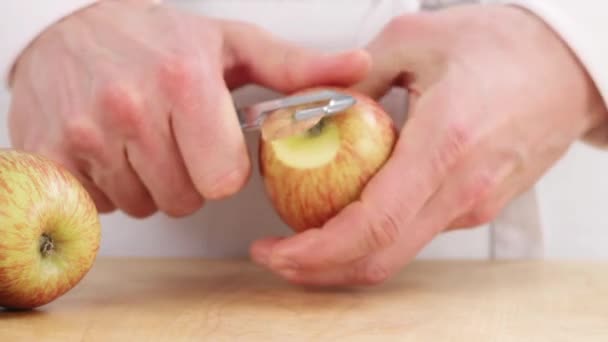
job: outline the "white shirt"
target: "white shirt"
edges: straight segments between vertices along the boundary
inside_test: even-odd
[[[103,217],[104,243],[101,253],[129,255],[177,255],[230,256],[246,254],[248,246],[253,239],[271,234],[285,234],[290,232],[280,221],[264,197],[260,178],[255,174],[245,189],[234,198],[206,205],[201,212],[187,218],[173,219],[160,215],[141,221],[133,221],[119,213]],[[209,16],[226,17],[255,23],[276,34],[302,45],[328,51],[363,46],[394,17],[407,12],[419,11],[424,4],[455,2],[459,0],[434,0],[420,2],[413,0],[312,0],[306,1],[260,0],[167,0],[166,3]],[[521,6],[535,13],[556,31],[572,49],[587,69],[605,99],[608,95],[608,41],[598,39],[598,32],[608,32],[608,21],[603,18],[608,12],[608,2],[588,1],[584,6],[573,0],[499,0],[493,1]],[[2,17],[0,43],[0,76],[5,80],[17,56],[41,31],[61,18],[95,2],[95,0],[64,0],[44,1],[22,0],[0,2],[0,13]],[[489,244],[490,256],[503,257],[541,257],[543,232],[535,191],[531,190],[512,202],[493,224]],[[274,95],[253,87],[235,93],[235,101],[248,103]],[[382,101],[389,111],[395,113],[402,112],[403,101],[398,93],[392,93]],[[587,140],[598,145],[608,144],[608,131],[605,127]],[[315,25],[308,25],[299,18],[314,17]],[[255,144],[255,137],[248,137],[248,143]],[[476,243],[486,243],[483,237]],[[258,165],[254,157],[254,169]]]

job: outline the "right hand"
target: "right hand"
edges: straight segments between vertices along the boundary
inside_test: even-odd
[[[244,139],[233,105],[230,90],[249,83],[254,83],[283,93],[318,85],[350,85],[363,78],[369,68],[369,56],[358,51],[333,55],[327,55],[305,50],[274,37],[252,24],[202,17],[145,1],[103,1],[69,16],[46,30],[26,49],[17,62],[11,78],[13,97],[9,117],[12,144],[17,148],[45,155],[61,163],[77,176],[90,193],[100,212],[109,212],[117,208],[134,217],[145,217],[159,210],[171,216],[184,216],[198,210],[206,199],[218,199],[234,194],[243,186],[249,176],[251,167]]]

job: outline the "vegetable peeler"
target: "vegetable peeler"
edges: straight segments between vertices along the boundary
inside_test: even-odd
[[[264,133],[264,123],[269,121],[273,115],[281,118],[273,122],[280,122],[281,130],[274,125],[273,132],[283,132],[274,138],[284,137],[288,135],[296,134],[302,130],[295,127],[303,127],[302,124],[311,122],[315,123],[324,117],[337,114],[349,108],[355,104],[356,100],[353,96],[332,90],[320,90],[308,93],[292,95],[258,103],[237,109],[237,113],[241,128],[245,131],[260,130]]]

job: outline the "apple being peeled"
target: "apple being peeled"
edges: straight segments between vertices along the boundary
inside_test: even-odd
[[[358,199],[364,187],[388,159],[394,147],[398,134],[392,119],[377,102],[363,94],[344,89],[326,88],[348,94],[354,97],[357,101],[355,105],[340,113],[302,124],[307,125],[294,135],[282,136],[274,136],[270,133],[262,134],[259,144],[259,165],[266,192],[273,206],[282,220],[297,233],[312,228],[319,228],[348,204]],[[273,126],[274,122],[269,120],[268,126]],[[292,121],[293,109],[288,118]],[[280,119],[285,120],[286,116],[279,115]],[[311,89],[306,91],[314,91],[319,89]]]
[[[96,208],[91,198],[75,177],[59,165],[43,157],[18,151],[0,149],[0,307],[15,309],[29,309],[41,306],[54,300],[73,288],[84,276],[92,266],[99,247],[101,231]]]

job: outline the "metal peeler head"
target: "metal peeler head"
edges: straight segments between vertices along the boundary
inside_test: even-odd
[[[355,98],[350,95],[331,90],[321,90],[308,93],[284,97],[255,104],[238,110],[239,119],[243,130],[261,130],[264,139],[273,140],[301,133],[315,125],[324,117],[341,113],[356,103]]]

